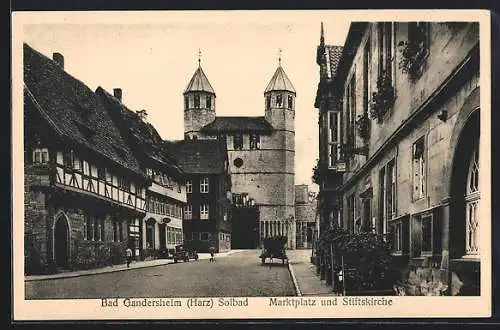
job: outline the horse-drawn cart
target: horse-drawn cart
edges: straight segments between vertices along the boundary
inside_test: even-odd
[[[266,261],[266,259],[270,259],[271,263],[275,259],[280,259],[282,262],[282,264],[289,261],[285,250],[285,245],[287,241],[287,237],[283,236],[277,236],[273,237],[268,237],[263,240],[264,247],[262,252],[259,256],[263,265]]]

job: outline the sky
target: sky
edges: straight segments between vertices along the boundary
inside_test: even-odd
[[[296,184],[313,185],[311,178],[318,151],[318,111],[313,107],[319,78],[319,68],[316,62],[316,51],[320,36],[320,23],[324,22],[326,44],[343,45],[351,21],[338,15],[324,14],[268,13],[252,12],[205,12],[201,13],[180,13],[150,16],[125,15],[109,20],[67,20],[56,23],[36,23],[24,26],[23,41],[50,58],[53,52],[63,53],[65,61],[65,70],[94,90],[99,86],[112,93],[114,88],[121,88],[123,92],[123,103],[132,110],[147,109],[148,121],[155,127],[163,139],[183,139],[183,92],[198,65],[199,51],[201,51],[201,65],[216,93],[216,114],[222,116],[259,116],[264,114],[264,90],[277,67],[280,48],[282,66],[296,89]]]

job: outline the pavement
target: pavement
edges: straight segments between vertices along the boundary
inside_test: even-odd
[[[30,281],[24,283],[25,293],[25,299],[29,300],[48,299],[98,299],[103,297],[116,298],[122,298],[163,297],[167,298],[208,297],[269,297],[296,296],[296,292],[288,266],[282,264],[280,260],[276,260],[262,264],[259,257],[261,250],[246,250],[222,254],[216,254],[215,262],[209,262],[204,254],[198,261],[183,262],[138,268],[131,268],[116,272],[107,272],[96,273],[91,276],[81,276]]]
[[[173,259],[155,259],[157,260],[137,261],[133,261],[128,268],[125,264],[113,265],[94,269],[73,271],[63,272],[54,274],[25,276],[25,282],[46,280],[68,278],[100,274],[116,272],[150,267],[161,266],[174,263]],[[231,250],[226,252],[217,253],[215,258],[223,258],[245,250]],[[198,253],[199,260],[205,260],[210,258],[210,253]]]
[[[295,285],[297,296],[335,296],[339,294],[332,292],[332,287],[327,285],[324,280],[320,280],[320,277],[316,273],[316,266],[309,261],[313,250],[308,249],[306,250],[290,250],[286,252],[289,258],[289,267],[291,275]]]

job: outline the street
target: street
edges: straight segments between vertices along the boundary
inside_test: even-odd
[[[255,297],[270,296],[295,296],[293,283],[287,266],[278,261],[273,264],[261,265],[259,257],[261,250],[247,250],[222,258],[216,258],[215,263],[211,263],[207,260],[202,260],[115,272],[78,277],[25,282],[25,299],[66,299],[114,297],[192,297],[245,296]]]

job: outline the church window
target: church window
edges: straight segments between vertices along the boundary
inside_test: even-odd
[[[189,99],[187,95],[185,95],[184,98],[184,104],[186,111],[189,107]]]
[[[251,134],[250,137],[250,145],[249,145],[251,150],[260,149],[260,136],[257,134]]]
[[[206,97],[206,107],[207,109],[211,109],[212,108],[211,101],[211,97],[212,96],[208,95]]]
[[[479,143],[476,143],[470,160],[467,180],[466,197],[465,195],[466,205],[466,255],[479,255],[479,233],[480,229],[479,216],[479,202],[480,198],[479,187]]]
[[[288,109],[292,110],[293,108],[293,97],[292,95],[288,95]]]
[[[282,94],[280,93],[276,95],[276,106],[278,107],[282,107],[283,102],[282,98]]]
[[[271,107],[271,98],[268,94],[268,96],[266,96],[266,110],[269,110]]]
[[[199,107],[200,109],[200,96],[199,94],[195,94],[194,97],[194,107],[198,109]]]
[[[242,134],[235,134],[233,138],[233,148],[236,150],[241,150],[243,147],[243,138]]]

